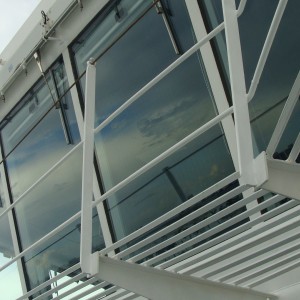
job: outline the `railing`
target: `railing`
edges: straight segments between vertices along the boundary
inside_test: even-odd
[[[247,101],[248,103],[254,94],[287,1],[280,0],[251,85],[247,96],[244,85],[242,63],[240,52],[240,44],[233,30],[237,30],[237,23],[232,25],[231,21],[236,22],[236,16],[241,14],[247,1],[241,0],[238,12],[233,9],[233,1],[227,1],[226,7],[223,2],[225,22],[218,26],[193,46],[122,105],[94,130],[95,94],[95,62],[89,60],[86,77],[86,91],[84,133],[83,141],[77,145],[50,169],[34,184],[29,188],[12,204],[0,215],[0,219],[14,208],[32,189],[45,179],[55,170],[77,149],[83,145],[82,210],[17,255],[10,261],[1,267],[0,272],[31,251],[54,236],[81,216],[82,227],[81,232],[81,251],[80,266],[82,271],[90,276],[97,273],[97,256],[111,254],[116,250],[156,227],[215,192],[243,176],[244,184],[223,195],[201,208],[115,255],[114,258],[121,259],[131,255],[136,251],[176,229],[221,203],[247,190],[249,184],[254,185],[261,183],[264,179],[253,182],[254,166],[248,167],[254,161]],[[237,48],[228,51],[234,105],[221,113],[148,163],[102,195],[94,201],[92,191],[93,178],[91,170],[93,166],[94,136],[150,89],[225,28],[228,44]],[[219,124],[222,120],[231,116],[234,111],[236,124],[237,146],[239,154],[239,170],[153,221],[98,253],[92,253],[92,209],[135,179],[192,141],[215,125]],[[237,216],[193,239],[170,250],[145,261],[144,264],[152,266],[158,263],[160,268],[167,268],[199,252],[217,245],[252,228],[256,225],[273,217],[289,208],[293,208],[296,203],[290,202],[266,214],[260,216],[217,238],[177,256],[173,260],[163,261],[169,256],[196,244],[200,240],[211,236],[279,201],[285,197],[276,195],[257,206]],[[225,209],[205,221],[201,222],[182,234],[171,238],[136,255],[131,257],[130,261],[135,262],[143,259],[165,247],[198,230],[210,222],[222,217],[230,211]],[[79,263],[30,291],[17,299],[24,299],[40,291],[62,277],[66,276],[79,269]],[[289,115],[299,96],[299,88],[287,102],[282,119]],[[273,138],[267,151],[271,153],[279,139],[285,125],[280,121]],[[237,208],[244,206],[265,194],[263,190],[258,191],[243,199],[239,202]],[[178,267],[177,271],[190,267],[194,263],[191,259]],[[108,283],[97,284],[94,289],[109,287]],[[101,292],[98,296],[117,290],[111,287],[106,291]],[[81,286],[93,283],[95,279],[91,278],[84,282]],[[44,293],[36,299],[41,299],[55,290]],[[300,140],[299,135],[294,147],[299,148]],[[231,246],[240,244],[240,240],[236,238]],[[291,159],[295,159],[297,149],[291,153]],[[246,137],[248,145],[243,144],[241,137]],[[299,87],[299,74],[294,86]],[[256,231],[252,231],[252,237],[259,232],[259,227]],[[70,291],[53,299],[60,299]],[[242,85],[242,93],[234,94],[239,90]],[[79,296],[72,299],[80,299],[84,293]],[[69,282],[74,282],[77,278],[72,278]],[[230,15],[234,11],[235,16]],[[248,174],[245,178],[244,173]],[[59,290],[62,286],[55,289]]]

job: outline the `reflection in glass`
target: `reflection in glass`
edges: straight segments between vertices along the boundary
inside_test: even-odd
[[[4,127],[1,133],[6,155],[24,136],[25,138],[6,159],[13,198],[16,199],[66,153],[72,149],[72,145],[67,145],[59,108],[54,107],[49,112],[35,128],[32,128],[43,116],[53,104],[53,100],[45,83],[42,81],[28,93],[19,105],[20,109],[15,109],[12,113],[11,121]],[[67,124],[69,130],[74,144],[79,141],[79,133],[71,98],[70,93],[67,93],[63,100],[63,108],[65,112]],[[58,89],[62,95],[64,89],[67,89],[66,80],[66,76],[62,65],[58,64],[53,68],[54,75],[59,72],[62,79],[59,82]],[[53,81],[49,76],[48,81],[53,86]],[[35,107],[30,110],[31,104]],[[57,92],[53,91],[54,95]]]
[[[70,93],[64,95],[68,87],[64,66],[58,61],[47,73],[47,80],[51,88],[51,93],[42,79],[35,85],[12,111],[7,119],[9,121],[3,124],[2,135],[5,150],[7,167],[13,199],[14,201],[22,194],[79,142],[80,138]],[[81,203],[82,147],[79,147],[57,168],[22,198],[15,208],[18,230],[20,237],[21,249],[25,249],[40,239],[79,211]],[[80,219],[76,223],[66,228],[50,240],[27,254],[24,261],[27,273],[27,280],[31,289],[49,279],[50,271],[58,272],[68,268],[78,261],[79,253]],[[95,230],[94,239],[94,248],[98,250],[104,246],[102,234],[97,214],[95,210],[94,215]],[[58,105],[53,106],[53,102],[63,96]]]
[[[192,142],[182,149],[156,166],[151,170],[129,184],[110,198],[108,202],[110,215],[112,219],[116,237],[119,239],[129,234],[145,225],[175,207],[196,195],[200,192],[232,173],[234,170],[231,156],[227,148],[226,143],[219,127],[214,127],[204,135]]]
[[[289,1],[286,7],[267,60],[256,93],[249,106],[253,132],[255,153],[259,153],[267,148],[268,144],[281,112],[299,70],[299,60],[300,44],[299,39],[291,38],[298,35],[298,30],[300,24],[298,14],[300,3],[299,1]],[[245,9],[239,20],[239,26],[247,90],[249,89],[255,70],[261,52],[278,3],[278,1],[266,1],[254,0],[247,2]],[[216,19],[220,22],[223,20],[221,0],[215,0],[211,1],[201,0],[200,2],[205,4],[206,9],[204,10],[210,26],[216,23]],[[299,131],[299,123],[291,122],[291,124],[285,132],[284,137],[277,151],[279,154],[288,149],[294,141],[291,137],[296,135]],[[223,42],[217,41],[218,59],[222,60],[227,64]],[[299,118],[299,111],[296,110],[295,113]]]
[[[52,238],[25,256],[25,265],[29,280],[29,284],[31,289],[50,279],[53,274],[62,272],[79,262],[80,254],[80,233],[81,231],[80,218],[77,221],[68,226]],[[104,248],[104,242],[98,216],[95,208],[93,214],[93,231],[92,235],[93,241],[93,252]],[[73,273],[68,276],[74,277],[77,273]],[[47,290],[47,288],[38,293],[41,294]],[[35,297],[39,295],[36,293]]]
[[[106,190],[111,188],[215,116],[216,112],[214,103],[200,53],[196,53],[178,67],[147,92],[96,135],[96,150],[103,182]],[[116,239],[120,239],[153,220],[232,172],[233,168],[232,161],[226,147],[226,142],[222,137],[222,131],[218,126],[211,131],[153,168],[108,199],[107,203]],[[140,20],[97,61],[96,126],[106,119],[109,115],[177,58],[176,54],[162,18],[157,13],[157,9],[153,8]],[[82,55],[87,52],[96,58],[102,51],[100,31],[111,21],[111,28],[126,27],[126,17],[119,24],[112,18],[113,10],[103,22],[91,27],[74,43],[73,49],[75,63],[79,72],[85,68],[87,58]],[[184,52],[195,43],[194,34],[184,1],[164,2],[170,12],[169,18],[181,48]],[[210,143],[218,148],[209,147]]]
[[[0,289],[1,299],[16,299],[22,295],[22,291],[20,279],[18,270],[17,263],[12,264],[12,265],[0,272]],[[7,214],[0,218],[0,266],[2,266],[9,262],[15,255],[12,239],[9,222],[8,216]],[[2,179],[0,177],[0,193],[1,201],[0,214],[2,214],[6,207],[6,200],[4,196]]]

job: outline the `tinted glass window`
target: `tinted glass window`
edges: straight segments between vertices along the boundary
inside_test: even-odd
[[[284,12],[265,66],[255,95],[249,105],[250,114],[254,139],[254,149],[257,154],[266,149],[286,100],[298,73],[300,65],[299,61],[300,41],[294,37],[298,35],[297,28],[299,28],[300,23],[297,12],[299,11],[299,1],[289,1]],[[244,13],[238,18],[246,82],[247,89],[249,89],[263,46],[279,1],[265,1],[255,0],[247,2]],[[299,118],[299,102],[294,112],[294,116],[289,125],[277,150],[277,156],[291,149],[291,147],[299,130],[299,125],[294,121]],[[208,1],[204,0],[199,0],[199,3],[204,7],[203,11],[211,28],[223,20],[221,0]],[[217,52],[218,58],[227,66],[226,50],[224,46],[225,39],[221,38],[217,40]]]
[[[13,199],[17,199],[22,195],[21,201],[16,205],[15,210],[18,229],[22,249],[26,249],[79,211],[81,207],[82,148],[78,148],[58,167],[25,194],[22,194],[30,187],[79,142],[80,138],[71,97],[63,64],[59,62],[48,70],[46,76],[47,84],[42,79],[31,89],[7,118],[1,133],[6,157],[6,163]],[[31,251],[25,256],[24,263],[26,269],[29,286],[33,288],[49,279],[52,272],[61,272],[79,261],[80,217],[75,224],[71,224],[48,241]],[[95,232],[94,237],[94,248],[99,249],[105,247],[97,213],[95,210],[94,215]],[[54,105],[58,98],[62,97],[59,103]]]
[[[105,190],[109,189],[118,183],[215,116],[216,112],[214,103],[200,53],[196,53],[178,67],[142,96],[96,135],[96,150]],[[209,151],[200,150],[222,134],[221,129],[216,127],[210,134],[203,136],[174,155],[135,180],[108,200],[109,211],[115,235],[119,239],[144,225],[188,199],[190,195],[197,193],[207,186],[208,182],[214,182],[228,175],[233,169],[232,160],[227,151],[225,139],[220,139],[218,149],[211,147]],[[98,27],[93,26],[78,39],[73,46],[74,58],[78,71],[82,71],[87,62],[82,60],[82,53],[93,53],[94,58],[100,56],[97,62],[96,125],[100,124],[115,110],[170,64],[179,57],[174,48],[164,20],[154,6],[127,32],[102,55],[100,26],[106,27],[105,22],[95,21]],[[183,53],[195,43],[193,28],[184,1],[161,1],[167,12],[168,19],[178,46]],[[111,23],[111,28],[122,28],[125,32],[128,21],[126,14],[122,20],[117,23],[114,17],[115,9],[106,14]],[[141,3],[139,8],[130,1],[121,1],[120,5],[129,14],[146,8]],[[218,157],[229,157],[225,165]],[[206,170],[212,168],[215,176],[209,175]],[[207,162],[206,167],[201,168],[203,161]],[[194,182],[187,184],[192,176]],[[82,92],[85,85],[82,81]],[[219,154],[213,152],[218,150]]]

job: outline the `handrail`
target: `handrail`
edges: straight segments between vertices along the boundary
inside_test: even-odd
[[[283,108],[280,116],[272,135],[266,150],[267,155],[271,158],[272,158],[281,138],[284,131],[295,107],[298,101],[298,100],[300,93],[300,71],[299,71],[295,80],[292,87],[288,97]]]
[[[237,17],[239,17],[243,14],[247,1],[248,0],[241,0],[239,4],[239,6],[237,10]]]
[[[251,101],[256,91],[258,85],[265,65],[277,31],[279,25],[286,6],[287,4],[288,0],[279,0],[279,2],[273,19],[265,42],[261,53],[258,61],[252,81],[249,89],[247,97],[249,102]]]

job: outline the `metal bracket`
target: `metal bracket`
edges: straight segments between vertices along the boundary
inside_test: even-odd
[[[2,90],[0,93],[0,98],[4,103],[5,101],[5,96]]]
[[[180,47],[178,41],[171,23],[168,17],[166,12],[167,10],[161,2],[162,1],[157,1],[155,4],[155,6],[157,13],[161,15],[165,24],[166,28],[173,46],[175,53],[178,55],[182,54],[182,52],[180,49]]]
[[[265,151],[262,151],[253,161],[253,173],[255,178],[256,186],[255,184],[255,189],[259,189],[264,183],[266,183],[269,178],[267,162],[267,157]]]
[[[83,5],[82,0],[77,0],[79,6],[81,10],[83,9]]]
[[[41,11],[42,19],[40,23],[41,26],[43,27],[44,31],[43,37],[47,35],[47,34],[50,30],[53,24],[53,22],[49,17],[49,12],[47,15],[43,10]]]

